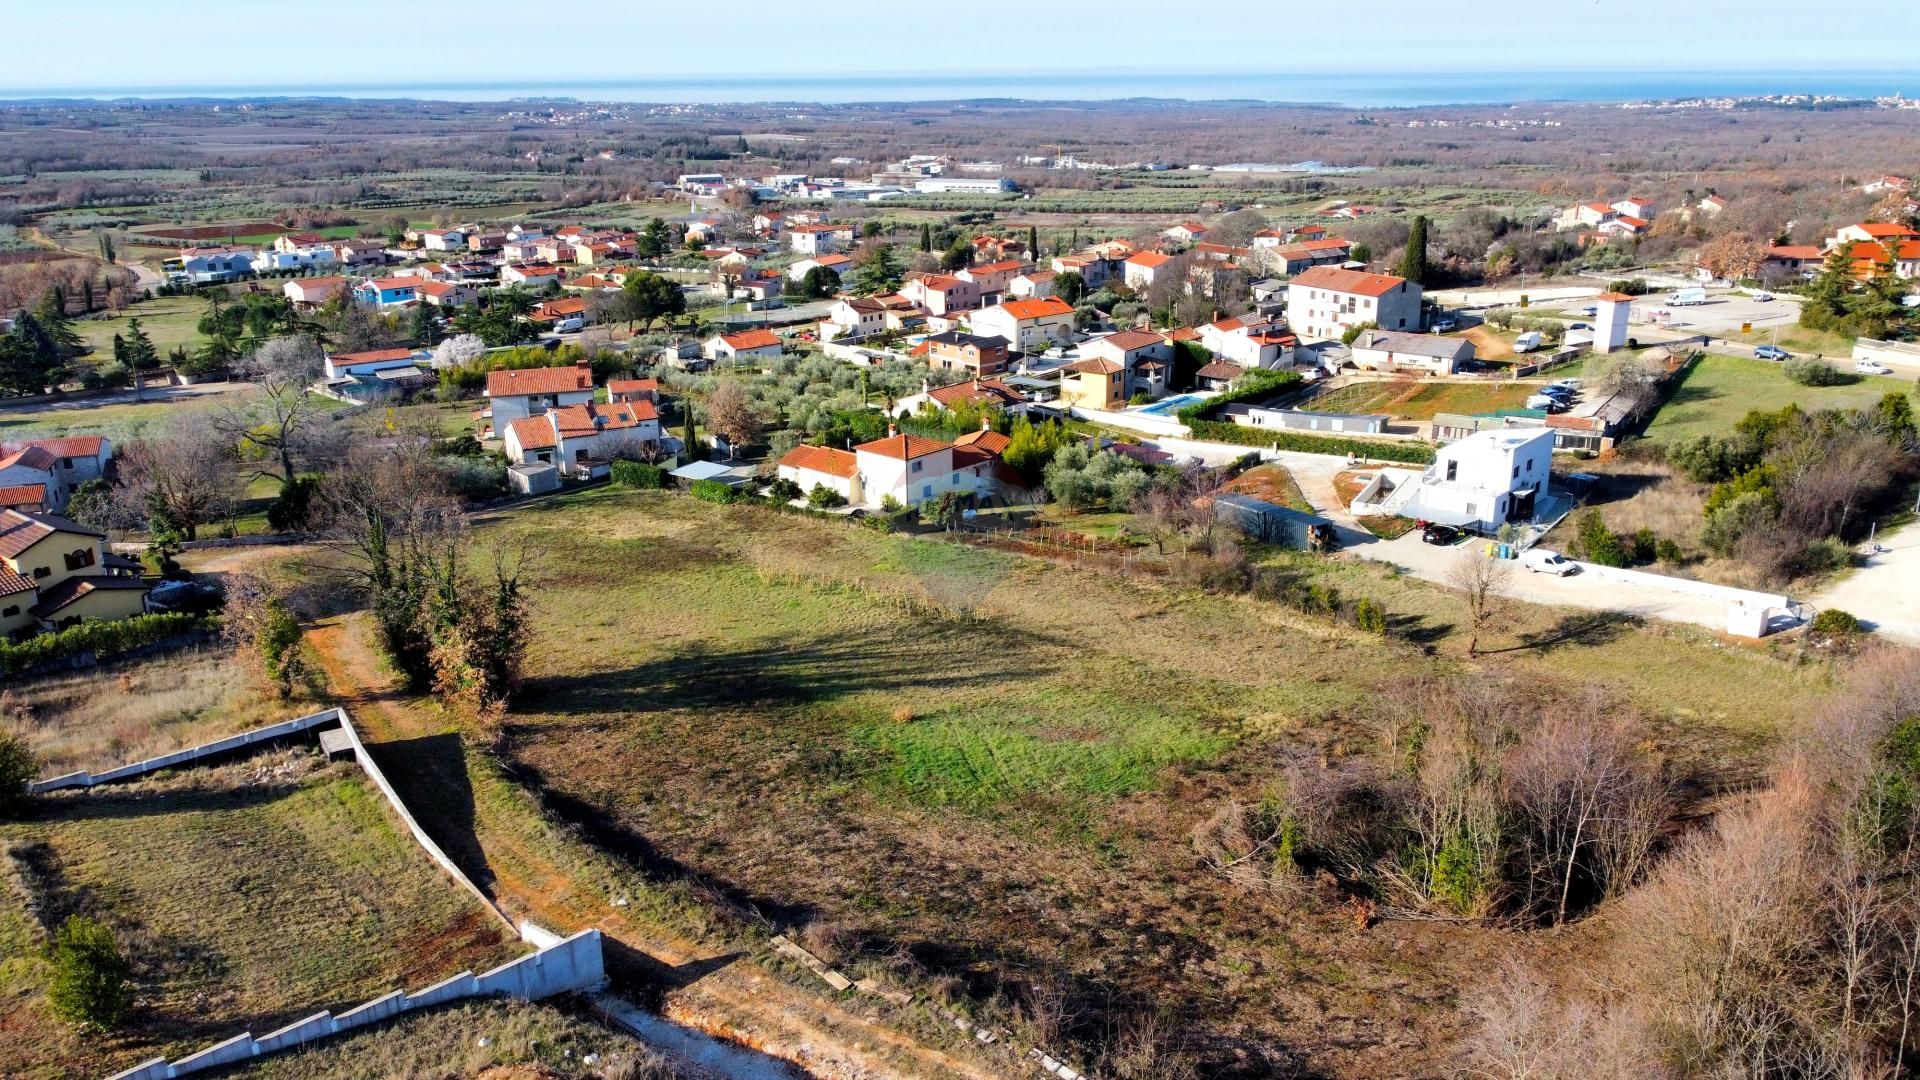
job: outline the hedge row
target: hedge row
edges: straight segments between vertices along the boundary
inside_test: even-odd
[[[689,486],[690,494],[695,498],[714,503],[729,504],[738,501],[739,494],[734,487],[718,480],[704,479],[695,481]]]
[[[1330,436],[1247,426],[1222,421],[1192,420],[1187,422],[1193,438],[1205,441],[1221,442],[1258,447],[1341,456],[1350,454],[1357,457],[1424,465],[1435,461],[1435,448],[1429,444],[1414,442],[1378,442],[1339,436]]]
[[[86,621],[65,629],[36,636],[17,643],[0,642],[0,674],[14,675],[89,652],[103,659],[189,632],[216,630],[219,620],[188,613],[159,613],[111,621]]]
[[[619,460],[612,463],[610,469],[610,477],[613,483],[620,486],[650,489],[664,488],[666,471],[661,467],[640,462]]]
[[[1217,417],[1226,406],[1237,403],[1263,400],[1297,388],[1304,383],[1304,378],[1294,372],[1276,372],[1264,369],[1255,369],[1242,375],[1234,389],[1209,399],[1186,406],[1177,412],[1178,420],[1190,426],[1198,422],[1205,422]]]

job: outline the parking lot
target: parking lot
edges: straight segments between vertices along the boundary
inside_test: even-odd
[[[1750,325],[1754,331],[1763,332],[1772,327],[1784,328],[1797,325],[1800,312],[1798,300],[1782,298],[1762,302],[1746,296],[1710,293],[1708,303],[1676,307],[1664,302],[1669,293],[1640,298],[1633,304],[1630,334],[1644,327],[1665,329],[1683,335],[1703,334],[1716,337],[1742,332],[1743,325]],[[1665,319],[1655,318],[1660,312],[1665,312]]]

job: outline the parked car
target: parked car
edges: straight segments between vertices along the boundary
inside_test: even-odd
[[[1451,317],[1441,317],[1432,321],[1430,328],[1434,333],[1444,333],[1453,331],[1458,328],[1457,320]]]
[[[1564,412],[1570,407],[1570,403],[1563,398],[1542,393],[1530,396],[1524,403],[1524,408],[1532,410],[1540,410],[1552,413]]]
[[[582,331],[585,327],[585,319],[580,315],[558,320],[553,327],[557,333],[572,333]]]
[[[1424,543],[1440,546],[1453,545],[1465,535],[1464,531],[1456,527],[1429,521],[1422,526],[1422,539]]]
[[[1587,322],[1572,322],[1569,327],[1570,330],[1589,330],[1593,328]]]
[[[1750,299],[1756,302],[1772,302],[1775,298],[1770,292],[1762,291],[1756,291],[1750,294]]]
[[[1582,384],[1581,378],[1564,378],[1555,381],[1549,385],[1565,388],[1572,391],[1580,391]]]
[[[1543,335],[1538,331],[1528,331],[1519,335],[1514,342],[1513,351],[1517,353],[1528,353],[1540,347],[1543,342]]]
[[[1586,317],[1591,318],[1597,317],[1598,308],[1594,305],[1590,305],[1581,309],[1581,314]]]
[[[1520,560],[1522,566],[1530,572],[1551,574],[1555,576],[1564,576],[1576,573],[1579,569],[1578,564],[1557,552],[1539,548],[1532,548],[1522,553]]]
[[[1890,375],[1894,373],[1890,367],[1872,360],[1863,359],[1856,362],[1854,369],[1856,373],[1870,375]]]
[[[1754,351],[1755,358],[1772,361],[1785,361],[1793,358],[1793,354],[1776,345],[1767,344],[1756,347]]]
[[[1566,387],[1555,385],[1548,385],[1540,388],[1539,393],[1563,402],[1570,402],[1576,395],[1576,391]]]

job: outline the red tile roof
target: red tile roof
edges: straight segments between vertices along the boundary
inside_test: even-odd
[[[555,425],[562,437],[580,437],[589,436],[601,431],[615,431],[633,428],[643,422],[657,419],[657,411],[650,401],[632,403],[586,404],[567,406],[552,410]]]
[[[55,515],[26,513],[16,510],[0,510],[0,557],[11,558],[17,556],[47,537],[59,533],[70,533],[103,539],[104,534]]]
[[[966,446],[978,448],[996,456],[1003,453],[1010,444],[1010,436],[988,429],[983,429],[978,431],[970,432],[956,439],[956,446]]]
[[[778,465],[822,473],[845,478],[854,477],[858,472],[857,458],[854,453],[829,447],[801,445],[788,452],[778,461]]]
[[[102,436],[69,436],[55,438],[32,440],[27,445],[41,448],[58,457],[96,457],[101,454],[106,441]]]
[[[15,595],[34,592],[36,588],[34,582],[3,565],[0,565],[0,597]]]
[[[781,346],[781,340],[777,335],[767,329],[753,329],[730,334],[722,335],[722,339],[731,349],[742,350]]]
[[[549,420],[545,416],[524,418],[512,421],[509,426],[520,446],[524,450],[550,449],[557,446],[557,436]]]
[[[1045,297],[1004,302],[1002,308],[1018,320],[1024,321],[1046,317],[1072,314],[1072,306],[1055,297]]]
[[[1065,366],[1062,370],[1067,372],[1110,375],[1124,371],[1124,366],[1115,361],[1104,358],[1093,358],[1079,361]]]
[[[951,444],[939,440],[912,435],[901,434],[857,445],[854,450],[903,461],[930,455],[949,448]]]
[[[1769,258],[1808,260],[1817,260],[1822,258],[1823,254],[1820,248],[1814,245],[1776,245],[1769,248],[1768,253]]]
[[[616,395],[645,393],[650,394],[659,393],[659,384],[657,378],[641,378],[639,379],[611,379],[607,384],[607,388],[610,394]]]
[[[487,397],[497,397],[536,394],[553,394],[593,389],[591,369],[579,366],[502,370],[489,371],[486,392]]]
[[[20,485],[0,486],[0,508],[14,508],[27,507],[37,509],[45,504],[46,486],[42,484],[26,484]]]
[[[1130,264],[1151,269],[1163,265],[1171,260],[1172,256],[1148,252],[1143,252],[1129,257],[1126,262]]]
[[[332,354],[331,359],[337,363],[355,364],[409,359],[413,355],[412,350],[404,348],[391,348],[347,353]]]
[[[1160,334],[1139,330],[1122,330],[1099,340],[1123,351],[1130,352],[1145,348],[1165,345],[1165,340]]]
[[[1002,260],[997,262],[985,264],[980,266],[969,268],[969,272],[975,274],[982,274],[1018,271],[1027,268],[1030,264],[1022,260]]]
[[[1889,223],[1863,223],[1855,227],[1873,237],[1881,239],[1892,237],[1910,237],[1918,235],[1910,227]]]
[[[57,464],[57,458],[44,449],[33,445],[29,445],[3,458],[0,458],[0,469],[5,469],[16,465],[39,470],[49,470]]]
[[[961,382],[931,390],[927,395],[948,408],[959,402],[973,402],[1002,405],[1014,405],[1024,400],[1017,392],[999,379],[989,378]]]
[[[1406,284],[1406,279],[1394,275],[1365,273],[1328,266],[1319,266],[1311,268],[1292,278],[1290,284],[1326,289],[1339,292],[1378,297]]]

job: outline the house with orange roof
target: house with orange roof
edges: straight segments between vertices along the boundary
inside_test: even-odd
[[[779,358],[783,352],[783,343],[777,334],[762,327],[733,333],[716,335],[702,343],[702,355],[710,362],[726,361],[734,364],[746,360]]]
[[[373,278],[362,281],[354,287],[354,296],[357,302],[384,307],[402,306],[418,302],[422,278],[394,276],[382,278]]]
[[[1154,252],[1141,252],[1127,258],[1124,264],[1123,279],[1125,285],[1137,291],[1142,291],[1151,288],[1159,272],[1169,263],[1173,261],[1173,256]]]
[[[919,505],[952,491],[972,492],[975,476],[955,470],[953,443],[915,435],[894,433],[883,439],[857,445],[854,450],[863,499],[877,506],[889,496],[903,505]]]
[[[1895,175],[1886,175],[1862,185],[1861,191],[1868,194],[1878,194],[1889,191],[1897,191],[1904,192],[1912,190],[1914,186],[1913,181],[1907,178]]]
[[[906,281],[898,292],[933,315],[944,315],[954,312],[970,310],[979,306],[980,292],[974,281],[957,275],[937,274],[924,274]]]
[[[490,430],[483,431],[482,438],[505,430],[514,420],[539,416],[552,409],[593,402],[595,393],[591,368],[584,364],[570,366],[490,371],[483,394],[489,404],[477,417],[490,422]]]
[[[466,306],[477,301],[478,293],[474,287],[461,282],[427,280],[419,286],[419,297],[422,302],[442,308],[456,308]]]
[[[1205,238],[1209,230],[1203,223],[1196,221],[1186,221],[1163,230],[1161,235],[1167,239],[1183,245],[1197,242]]]
[[[1621,214],[1600,223],[1595,230],[1599,235],[1607,237],[1633,237],[1643,235],[1651,226],[1651,220],[1635,216]]]
[[[1156,398],[1164,395],[1168,386],[1174,354],[1173,346],[1160,334],[1151,331],[1128,329],[1084,342],[1078,349],[1082,358],[1110,360],[1121,364],[1123,377],[1120,391],[1123,398],[1130,400],[1134,395],[1143,393]]]
[[[297,310],[310,310],[324,305],[340,290],[347,286],[347,278],[338,275],[290,279],[283,283],[282,292],[293,304]]]
[[[16,509],[0,509],[0,635],[18,639],[42,631],[58,630],[85,621],[122,619],[145,613],[148,587],[137,570],[107,550],[104,533],[52,514],[26,512]]]
[[[791,251],[809,255],[827,254],[848,249],[853,245],[855,231],[853,225],[844,223],[790,224],[786,231]]]
[[[1561,230],[1592,228],[1615,217],[1618,213],[1611,204],[1603,201],[1593,201],[1574,205],[1562,211],[1557,220],[1556,227]]]
[[[660,397],[659,381],[655,378],[629,378],[625,379],[610,379],[607,384],[608,397],[611,402],[620,403],[644,401],[655,405],[659,405]]]
[[[1058,274],[1051,270],[1030,270],[1011,279],[1007,287],[1007,294],[1017,299],[1027,299],[1052,296],[1053,283]]]
[[[1290,329],[1304,341],[1340,340],[1348,329],[1368,323],[1387,330],[1420,330],[1422,287],[1396,275],[1369,273],[1319,265],[1293,277],[1288,284],[1287,312]]]
[[[531,289],[540,289],[560,281],[561,275],[558,268],[549,263],[541,262],[513,263],[502,268],[500,278],[503,285],[518,285]]]
[[[1257,260],[1262,267],[1282,276],[1292,276],[1314,266],[1344,264],[1350,256],[1351,244],[1344,239],[1317,239],[1254,249]]]
[[[1799,276],[1817,272],[1824,263],[1825,255],[1818,245],[1771,245],[1761,265],[1762,277],[1781,275]]]
[[[975,380],[1000,374],[1008,364],[1008,343],[998,336],[982,336],[955,330],[929,336],[925,341],[928,366],[962,373]]]
[[[855,451],[803,444],[783,455],[776,464],[777,475],[798,485],[802,491],[810,493],[815,487],[824,487],[837,493],[850,504],[858,506],[866,503],[859,470],[859,461]]]
[[[1061,367],[1059,402],[1069,410],[1077,408],[1105,411],[1117,411],[1125,407],[1128,399],[1125,392],[1126,368],[1117,361],[1106,358],[1086,358]]]
[[[1891,240],[1902,240],[1920,238],[1920,233],[1905,225],[1879,222],[1867,222],[1843,227],[1833,237],[1829,237],[1825,245],[1829,252],[1850,242],[1871,243],[1884,243]]]
[[[1067,344],[1073,341],[1074,308],[1054,296],[1034,299],[1008,301],[975,312],[969,319],[972,333],[982,336],[1003,338],[1012,347],[1028,353],[1053,344]]]
[[[1199,328],[1199,342],[1216,356],[1246,369],[1288,366],[1292,361],[1291,353],[1299,341],[1284,321],[1251,314],[1240,318],[1220,319]]]
[[[655,404],[644,400],[601,404],[589,402],[551,408],[539,415],[515,419],[504,428],[503,447],[508,459],[516,465],[552,464],[564,476],[582,479],[605,475],[613,459],[628,454],[640,455],[663,449],[663,434]]]
[[[1023,260],[1012,259],[1003,260],[966,267],[956,272],[955,276],[973,285],[976,296],[983,302],[998,299],[998,295],[1008,290],[1009,285],[1014,278],[1032,269],[1032,264]]]

